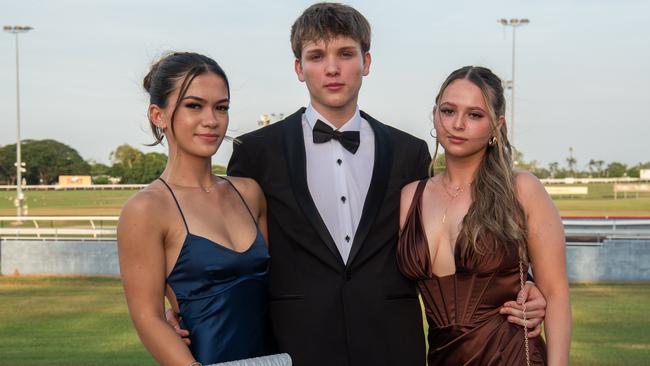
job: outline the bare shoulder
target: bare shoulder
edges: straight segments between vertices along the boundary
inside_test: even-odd
[[[544,187],[540,180],[534,175],[527,171],[523,171],[519,170],[514,172],[516,188],[520,194],[533,194],[545,191]]]
[[[518,197],[523,206],[526,207],[534,205],[538,202],[542,202],[550,199],[541,181],[533,174],[527,171],[514,171],[515,179],[515,183]]]
[[[253,179],[245,177],[237,177],[229,176],[225,179],[228,179],[247,200],[256,200],[263,196],[263,193],[258,183]]]
[[[400,203],[401,211],[406,212],[410,207],[413,201],[417,188],[421,181],[422,180],[418,180],[413,182],[409,183],[402,188],[401,193],[401,198]],[[435,177],[426,179],[427,183],[429,180],[436,179]]]
[[[400,231],[404,227],[408,214],[414,198],[417,187],[420,181],[414,181],[404,186],[401,191],[400,208],[400,214],[399,221]]]
[[[415,194],[415,192],[420,181],[413,181],[404,186],[401,191],[401,197],[403,202],[406,198],[406,200],[410,201],[413,197]]]
[[[134,226],[148,226],[146,227],[158,226],[160,222],[164,222],[164,216],[169,210],[170,206],[169,194],[159,183],[155,182],[149,185],[129,198],[123,207],[120,214],[119,225],[121,229]]]

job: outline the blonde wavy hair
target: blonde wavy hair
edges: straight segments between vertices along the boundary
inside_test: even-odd
[[[513,167],[513,148],[508,140],[506,125],[498,126],[499,118],[505,115],[506,104],[501,79],[490,70],[484,67],[474,66],[466,66],[451,73],[443,83],[436,98],[437,106],[445,90],[453,81],[461,79],[470,81],[481,90],[491,118],[492,127],[492,135],[495,139],[494,143],[486,145],[486,151],[471,186],[472,203],[463,221],[460,234],[469,239],[460,244],[461,254],[466,255],[475,253],[481,255],[500,249],[511,250],[515,246],[522,260],[528,264],[527,247],[527,225],[525,212],[517,197],[515,178]],[[438,149],[438,141],[429,174],[434,175],[433,165]]]

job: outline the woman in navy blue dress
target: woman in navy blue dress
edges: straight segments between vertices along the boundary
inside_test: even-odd
[[[142,342],[158,363],[173,365],[201,365],[259,356],[270,353],[271,340],[267,317],[266,279],[269,262],[267,247],[266,206],[264,196],[256,182],[246,178],[226,178],[214,176],[211,171],[211,159],[224,139],[228,124],[230,97],[228,79],[215,60],[195,53],[171,53],[152,66],[143,83],[150,96],[149,121],[157,144],[166,140],[170,156],[161,177],[133,196],[123,208],[118,227],[118,250],[122,280],[130,314]],[[182,326],[189,331],[189,348],[166,322],[164,300],[165,296],[182,319]]]

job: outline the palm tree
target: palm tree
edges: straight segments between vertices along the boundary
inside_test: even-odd
[[[574,158],[573,153],[573,149],[571,146],[569,149],[569,158],[568,156],[566,160],[567,162],[569,171],[573,174],[571,175],[575,177],[575,167],[577,163],[577,160]]]
[[[603,175],[603,167],[605,163],[603,160],[597,160],[596,159],[595,164],[599,177],[602,177]]]
[[[552,178],[555,178],[559,170],[559,163],[557,162],[551,162],[553,163],[549,163],[549,170]]]
[[[595,168],[597,164],[595,159],[590,159],[587,166],[590,173],[590,177],[593,177],[593,175]]]

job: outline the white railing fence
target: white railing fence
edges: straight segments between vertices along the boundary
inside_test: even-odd
[[[13,216],[0,216],[0,238],[6,239],[17,238],[92,238],[96,239],[107,238],[115,238],[118,216],[25,216],[21,217]],[[563,224],[567,238],[591,237],[596,238],[600,241],[606,239],[650,239],[650,218],[617,218],[563,218]]]
[[[119,216],[24,216],[20,217],[16,216],[0,216],[0,237],[4,239],[15,238],[48,238],[50,237],[58,239],[65,238],[71,238],[88,237],[97,239],[116,236],[116,227]]]
[[[147,186],[146,184],[89,184],[85,185],[22,185],[22,191],[44,191],[77,190],[134,190],[141,189]],[[0,185],[0,191],[16,191],[16,185]]]

